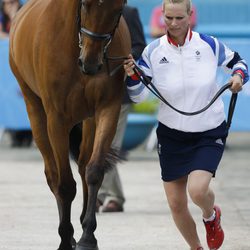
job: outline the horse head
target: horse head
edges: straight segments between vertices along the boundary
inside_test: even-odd
[[[101,68],[103,64],[103,60],[105,56],[106,51],[112,40],[112,38],[119,23],[122,12],[123,5],[125,4],[126,0],[80,0],[79,7],[79,45],[81,49],[78,63],[81,70],[84,73],[92,75],[96,74]]]

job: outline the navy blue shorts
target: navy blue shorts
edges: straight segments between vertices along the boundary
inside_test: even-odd
[[[187,175],[194,170],[203,170],[211,172],[214,176],[224,151],[226,139],[228,134],[228,131],[226,127],[226,122],[224,122],[218,127],[214,129],[203,132],[184,132],[172,129],[159,122],[157,130],[158,144],[158,152],[161,169],[162,180],[166,182],[172,181]]]

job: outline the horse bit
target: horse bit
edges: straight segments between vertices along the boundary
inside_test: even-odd
[[[106,42],[106,43],[103,49],[103,57],[106,63],[107,69],[109,75],[112,76],[123,66],[123,64],[119,65],[114,69],[111,72],[110,69],[109,60],[114,61],[127,59],[127,57],[109,57],[107,53],[109,45],[111,44],[112,40],[113,37],[117,27],[118,27],[122,13],[122,10],[119,14],[119,16],[115,26],[112,31],[113,32],[101,34],[99,33],[93,32],[86,28],[81,26],[81,9],[84,5],[84,0],[81,0],[79,3],[77,21],[79,29],[79,34],[78,32],[79,40],[79,46],[82,50],[83,46],[83,41],[81,35],[83,35],[87,36],[92,39],[95,40]],[[98,5],[99,6],[103,4],[105,0],[99,0]],[[124,0],[123,6],[127,1],[128,0]]]

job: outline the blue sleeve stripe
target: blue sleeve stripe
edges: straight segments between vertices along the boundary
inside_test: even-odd
[[[131,87],[136,85],[140,83],[140,80],[133,80],[131,77],[127,77],[126,82],[127,86]]]
[[[247,71],[243,69],[240,69],[243,71],[244,75],[243,83],[245,84],[247,81],[248,83],[249,77],[248,71]]]
[[[220,42],[219,43],[219,53],[218,66],[221,66],[225,60],[226,56],[225,53],[225,49],[224,45]]]
[[[150,58],[151,54],[152,53],[154,49],[158,47],[160,43],[160,39],[157,39],[155,40],[148,45],[147,50],[147,55],[146,55],[148,59]],[[150,67],[145,61],[142,56],[141,56],[138,61],[138,65],[140,66],[144,66],[146,68],[150,69]]]
[[[216,54],[216,45],[214,39],[211,37],[203,34],[199,34],[201,39],[205,41],[211,48],[214,54],[215,56]]]
[[[149,44],[148,51],[148,56],[149,58],[151,54],[155,48],[159,46],[160,42],[160,38],[159,38],[155,40]]]
[[[244,85],[247,81],[248,83],[249,77],[248,72],[244,71],[243,71],[245,75],[244,81]]]
[[[149,69],[149,67],[145,61],[144,61],[142,57],[141,56],[138,62],[138,65],[141,66],[143,66]]]
[[[141,94],[145,87],[146,86],[142,84],[137,87],[139,88],[133,89],[129,89],[128,87],[127,91],[129,95],[129,96],[134,97],[132,96],[137,96]]]
[[[240,63],[242,63],[246,68],[248,72],[248,66],[244,60],[241,60]]]

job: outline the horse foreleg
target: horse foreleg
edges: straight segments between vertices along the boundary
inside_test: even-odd
[[[62,119],[57,113],[52,113],[47,116],[47,120],[49,140],[52,148],[56,163],[58,174],[56,190],[55,196],[57,201],[60,222],[58,231],[61,238],[61,243],[58,250],[72,250],[72,242],[74,230],[71,221],[71,206],[72,202],[75,197],[76,193],[76,183],[73,176],[70,166],[69,157],[69,129],[66,125],[66,121]]]
[[[106,109],[99,112],[95,118],[96,124],[96,128],[93,149],[91,156],[86,168],[85,176],[88,190],[88,194],[87,207],[86,213],[82,222],[83,233],[81,238],[77,245],[76,250],[94,250],[98,249],[97,241],[94,235],[95,230],[97,225],[96,219],[96,215],[95,211],[96,207],[97,194],[103,180],[105,169],[107,166],[107,161],[108,155],[110,151],[110,146],[115,133],[119,110],[115,109]],[[114,115],[117,114],[117,116]]]
[[[93,150],[94,139],[95,135],[95,122],[93,118],[88,118],[90,119],[86,119],[83,123],[82,130],[82,139],[81,144],[80,155],[78,160],[79,172],[82,180],[83,194],[83,200],[84,200],[83,205],[82,214],[81,212],[80,221],[82,225],[86,212],[87,208],[88,196],[88,190],[85,175],[86,166],[89,161],[90,158]]]
[[[96,237],[95,239],[94,232],[95,230],[97,225],[96,220],[96,216],[95,211],[96,207],[97,193],[101,185],[104,175],[104,168],[103,170],[99,170],[98,165],[100,165],[93,162],[89,162],[86,168],[86,182],[88,194],[87,199],[87,208],[85,213],[85,209],[83,209],[83,213],[81,219],[82,219],[82,223],[83,233],[81,238],[77,244],[76,250],[96,250],[98,249],[97,242]]]
[[[93,195],[89,189],[88,190],[89,184],[87,183],[86,170],[86,166],[90,159],[92,154],[95,136],[95,122],[94,118],[89,118],[83,122],[82,135],[82,140],[81,144],[80,155],[78,163],[79,167],[79,172],[81,176],[83,189],[83,195],[84,201],[83,208],[80,219],[84,232],[81,239],[77,245],[76,250],[91,250],[98,249],[97,245],[97,241],[94,236],[93,232],[94,232],[96,228],[96,224],[95,217],[93,222],[85,222],[91,220],[85,218],[90,218],[89,213],[87,210],[91,201],[90,202],[90,197],[93,197]],[[85,226],[86,223],[91,225],[89,231]],[[97,205],[95,201],[94,207]]]

